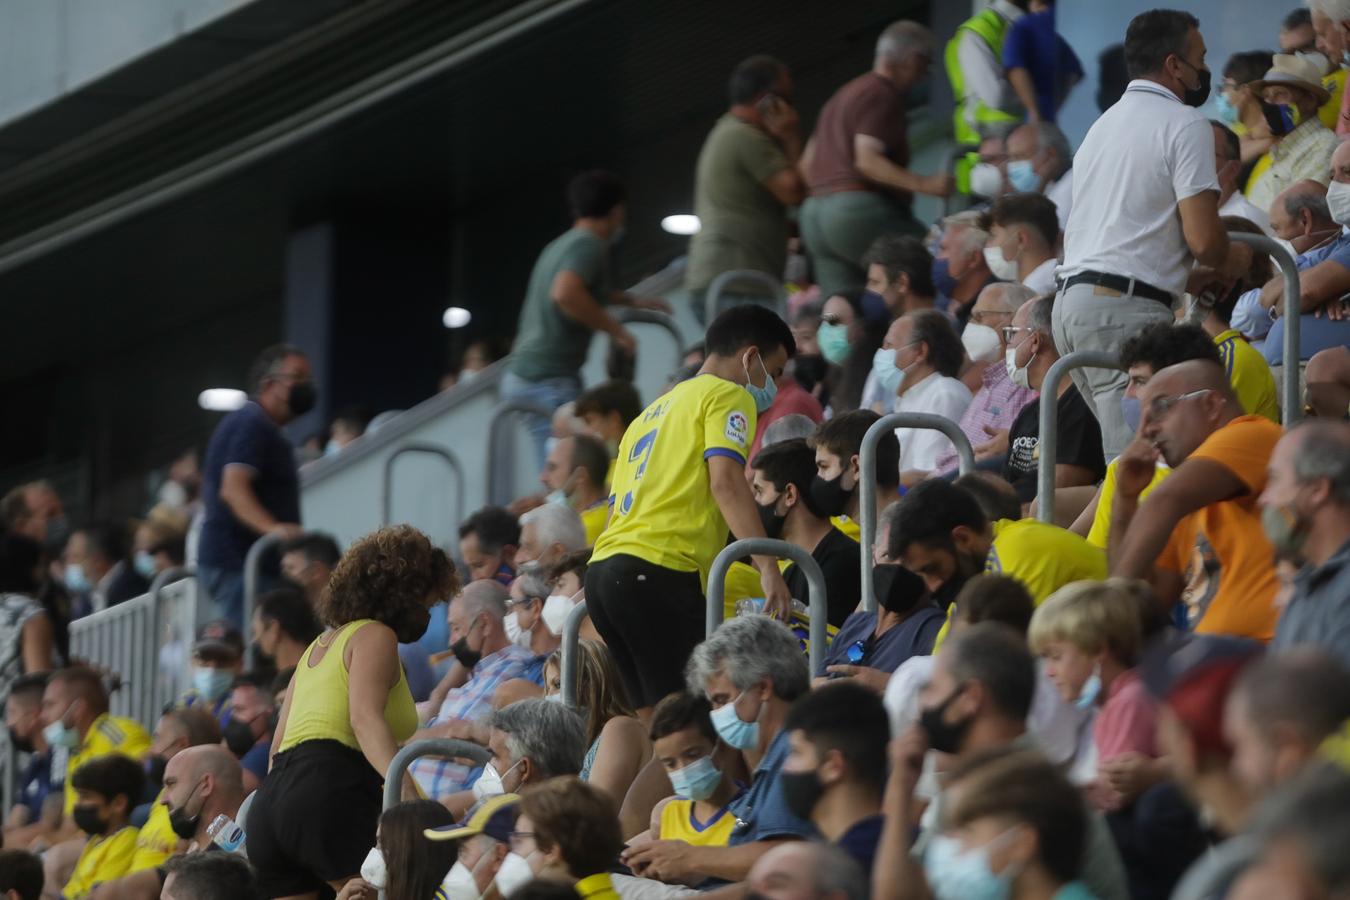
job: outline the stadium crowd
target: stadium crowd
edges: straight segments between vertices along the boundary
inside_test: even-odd
[[[289,344],[265,349],[250,373],[251,402],[222,418],[204,454],[178,460],[144,521],[67,526],[60,495],[43,481],[17,486],[0,501],[0,691],[16,772],[0,853],[0,894],[21,900],[175,900],[681,897],[1111,900],[1345,896],[1350,884],[1350,357],[1350,116],[1350,0],[1314,0],[1285,19],[1277,52],[1238,52],[1223,65],[1216,121],[1198,112],[1212,90],[1201,23],[1185,11],[1151,10],[1132,19],[1121,49],[1127,73],[1075,154],[1053,119],[1082,66],[1055,31],[1050,0],[996,0],[952,35],[944,53],[964,156],[953,171],[923,176],[910,169],[906,99],[939,56],[933,34],[906,20],[880,34],[872,68],[838,89],[807,134],[794,107],[792,73],[772,56],[751,56],[731,73],[729,102],[696,160],[696,234],[681,302],[699,319],[716,276],[745,268],[798,280],[787,320],[752,296],[729,296],[659,397],[618,378],[583,389],[578,371],[597,332],[629,355],[637,345],[611,307],[671,308],[615,289],[607,256],[628,215],[624,185],[609,172],[583,172],[568,190],[575,225],[543,250],[531,276],[501,392],[555,411],[531,424],[544,492],[469,515],[449,550],[407,524],[385,527],[347,546],[301,522],[296,451],[280,429],[317,401],[308,358]],[[177,651],[191,684],[152,727],[109,712],[119,676],[71,654],[70,622],[137,596],[187,559],[217,612]],[[1302,366],[1283,366],[1284,284],[1272,259],[1228,234],[1272,235],[1299,268]],[[886,427],[863,470],[864,437],[890,412],[937,414],[954,422],[973,449],[973,469],[941,431]],[[712,586],[709,570],[730,539],[774,538],[799,548],[815,566],[749,555]],[[281,537],[278,562],[245,622],[243,563],[256,539]],[[828,626],[823,671],[808,668],[811,568],[823,575]],[[396,784],[384,785],[399,748],[428,738],[460,741],[455,757],[420,756]],[[913,214],[914,194],[968,197],[971,207],[927,228]],[[1055,385],[1053,364],[1083,349],[1116,353],[1119,368],[1079,368]],[[338,416],[325,452],[340,453],[371,417],[354,410]],[[1042,457],[1039,405],[1053,387],[1058,424],[1053,461]],[[563,681],[563,629],[580,616],[574,699]],[[863,578],[862,517],[875,508],[870,578]],[[1306,408],[1280,411],[1283,380],[1298,380]],[[724,596],[724,624],[706,631],[707,596]],[[484,346],[457,377],[468,381],[490,363]],[[1055,498],[1039,496],[1041,468],[1052,467]]]

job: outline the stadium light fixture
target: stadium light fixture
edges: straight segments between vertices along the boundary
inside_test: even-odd
[[[675,214],[664,217],[661,221],[661,228],[671,234],[685,236],[697,234],[702,226],[698,216],[690,214]]]
[[[226,388],[211,388],[201,392],[198,397],[198,404],[203,410],[219,412],[227,412],[236,410],[244,406],[248,398],[246,393],[242,390]]]
[[[446,309],[443,315],[443,323],[446,328],[451,329],[456,329],[464,327],[470,322],[472,317],[470,311],[461,307],[453,306]]]

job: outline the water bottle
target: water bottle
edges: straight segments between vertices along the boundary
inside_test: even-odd
[[[212,822],[206,832],[216,846],[227,852],[238,852],[245,841],[245,831],[226,814],[220,814]]]

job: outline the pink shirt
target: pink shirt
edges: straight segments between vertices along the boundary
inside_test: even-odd
[[[1001,358],[987,367],[982,375],[982,386],[972,399],[958,423],[974,448],[988,442],[991,437],[985,430],[985,426],[998,430],[1008,430],[1024,407],[1038,396],[1034,390],[1018,387],[1011,382]],[[954,447],[938,459],[936,471],[942,473],[956,469],[958,460]]]
[[[1144,686],[1135,670],[1131,669],[1118,676],[1112,684],[1105,702],[1097,714],[1093,724],[1093,735],[1099,765],[1130,752],[1138,753],[1156,759],[1159,755],[1156,742],[1157,703]],[[1088,793],[1099,808],[1112,809],[1119,807],[1119,798],[1100,778]]]

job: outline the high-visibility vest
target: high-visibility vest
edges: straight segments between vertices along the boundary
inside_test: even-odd
[[[1020,122],[1022,117],[988,106],[978,99],[966,96],[964,74],[961,70],[958,47],[964,31],[971,31],[988,45],[996,60],[1001,60],[1003,45],[1010,23],[992,9],[986,9],[960,25],[945,47],[945,65],[955,99],[954,124],[954,139],[961,144],[978,144],[987,126],[997,125],[1006,126]]]

